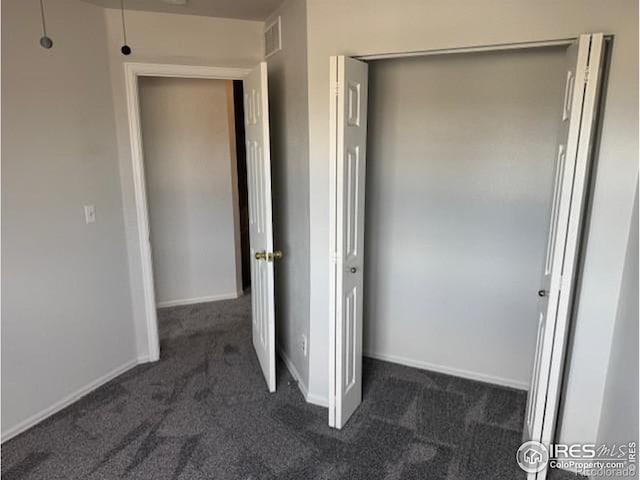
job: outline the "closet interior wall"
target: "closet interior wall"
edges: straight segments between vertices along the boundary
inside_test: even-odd
[[[522,50],[455,54],[370,61],[365,242],[364,354],[372,357],[524,389],[529,386],[536,339],[538,291],[547,240],[559,120],[565,82],[565,47],[547,47]]]

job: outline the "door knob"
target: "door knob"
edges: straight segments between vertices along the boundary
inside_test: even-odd
[[[259,251],[255,253],[255,259],[258,260],[265,260],[267,259],[267,255],[266,251]]]
[[[547,296],[549,292],[546,290],[542,289],[538,291],[538,295],[539,297],[543,297]]]
[[[280,259],[284,256],[283,255],[282,251],[278,250],[275,250],[277,251],[267,253],[266,256],[267,261],[271,261],[270,262],[276,259]]]
[[[351,273],[353,274],[357,273],[357,267],[351,267],[350,270]]]

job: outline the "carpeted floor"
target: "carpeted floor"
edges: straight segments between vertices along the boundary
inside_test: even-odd
[[[520,442],[526,393],[368,359],[364,363],[364,403],[342,431],[328,429],[326,409],[306,404],[288,371],[279,363],[277,393],[269,395],[251,345],[250,298],[246,296],[238,300],[159,310],[161,362],[138,366],[59,413],[2,446],[2,479],[128,479],[179,480],[360,479],[364,480],[473,479],[510,480],[523,478],[513,458]]]

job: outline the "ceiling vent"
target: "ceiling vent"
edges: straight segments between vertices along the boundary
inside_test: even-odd
[[[274,21],[267,26],[264,33],[265,47],[265,58],[268,58],[277,52],[281,50],[282,46],[281,27],[281,18],[279,15]]]

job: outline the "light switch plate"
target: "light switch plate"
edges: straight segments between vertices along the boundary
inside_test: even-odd
[[[95,214],[95,206],[93,205],[85,205],[84,207],[85,219],[86,224],[95,223],[96,219]]]

